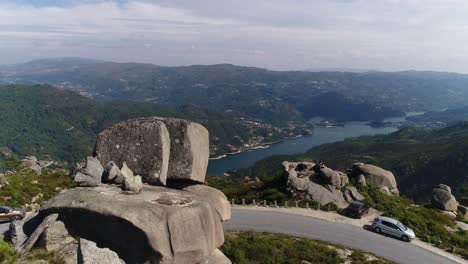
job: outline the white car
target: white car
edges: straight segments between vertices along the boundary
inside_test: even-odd
[[[399,238],[404,241],[408,242],[412,240],[416,237],[414,231],[405,226],[400,222],[392,218],[388,217],[378,216],[380,217],[375,218],[372,224],[372,229],[377,233],[383,233]]]

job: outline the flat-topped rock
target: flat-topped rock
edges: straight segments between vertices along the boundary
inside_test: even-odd
[[[64,222],[70,233],[82,238],[96,242],[99,247],[106,248],[118,253],[120,258],[129,263],[199,263],[208,257],[215,249],[223,244],[224,240],[222,221],[230,217],[230,208],[224,196],[219,194],[217,190],[202,186],[188,187],[184,190],[169,189],[165,187],[144,185],[142,193],[127,195],[118,186],[102,185],[94,188],[85,187],[70,189],[52,198],[42,207],[38,217],[44,217],[49,214],[58,213],[60,220]]]
[[[96,157],[100,160],[102,164],[107,164],[112,161],[116,163],[118,167],[122,167],[125,162],[134,173],[141,176],[145,182],[152,184],[161,184],[165,185],[168,171],[170,150],[171,143],[169,134],[165,124],[161,121],[153,118],[143,118],[139,119],[134,119],[118,123],[100,133],[98,136],[95,151]]]

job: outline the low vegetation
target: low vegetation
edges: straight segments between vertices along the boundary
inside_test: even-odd
[[[225,234],[225,242],[221,249],[226,256],[234,263],[239,264],[271,264],[282,263],[286,264],[307,263],[317,263],[330,264],[343,263],[362,264],[366,263],[371,264],[380,264],[391,263],[384,260],[376,258],[368,254],[358,251],[352,250],[351,255],[343,254],[344,248],[340,246],[310,239],[294,237],[278,234],[247,232],[231,232]]]
[[[374,188],[364,187],[359,190],[364,195],[366,202],[372,207],[380,211],[385,215],[397,219],[410,228],[414,230],[418,238],[424,241],[451,252],[454,252],[468,259],[468,232],[456,227],[455,220],[444,214],[439,210],[434,208],[429,204],[423,204],[417,205],[411,200],[407,198],[399,196],[392,196],[384,194]]]

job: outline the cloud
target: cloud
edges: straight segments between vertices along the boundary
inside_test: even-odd
[[[277,69],[328,68],[372,68],[388,70],[409,69],[430,69],[468,72],[468,48],[465,44],[468,40],[468,2],[461,0],[301,0],[253,0],[249,1],[231,0],[215,0],[99,1],[95,0],[81,1],[30,1],[3,1],[0,5],[0,54],[3,64],[45,57],[80,56],[119,61],[137,61],[168,65],[207,64],[224,62]]]

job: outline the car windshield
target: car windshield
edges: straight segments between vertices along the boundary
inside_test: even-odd
[[[361,205],[360,203],[351,203],[350,206],[350,208],[354,209],[358,209],[362,206]]]
[[[397,225],[401,230],[406,231],[407,229],[408,228],[401,223],[402,222],[397,222]]]

